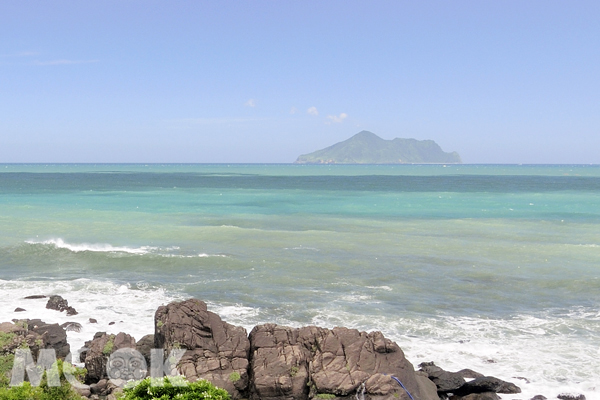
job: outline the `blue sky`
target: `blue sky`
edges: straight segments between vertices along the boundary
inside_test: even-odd
[[[331,145],[365,129],[387,139],[398,137],[435,140],[447,151],[458,151],[466,163],[600,163],[600,2],[596,1],[240,1],[4,1],[0,2],[0,162],[293,162],[298,155]]]

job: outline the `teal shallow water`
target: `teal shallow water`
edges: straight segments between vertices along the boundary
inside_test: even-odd
[[[494,365],[496,369],[526,373],[536,387],[570,386],[594,396],[593,375],[562,371],[559,359],[574,358],[572,369],[585,367],[600,375],[597,358],[600,354],[600,166],[456,166],[430,165],[380,166],[205,165],[0,165],[0,275],[9,305],[10,290],[83,290],[96,282],[106,282],[106,296],[132,296],[159,291],[162,300],[194,296],[205,300],[232,322],[248,326],[264,322],[353,326],[366,330],[380,329],[399,342],[416,363],[433,359],[487,369],[486,358],[505,358],[505,365]],[[544,348],[556,348],[558,360],[545,359],[546,370],[538,371],[530,358],[516,355],[536,347],[544,357]],[[469,351],[455,346],[472,339]],[[503,349],[491,351],[495,343]]]

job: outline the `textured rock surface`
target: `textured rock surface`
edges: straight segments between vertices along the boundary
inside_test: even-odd
[[[321,395],[334,395],[338,397],[354,397],[358,391],[371,399],[395,398],[408,400],[408,395],[391,376],[397,377],[411,393],[415,400],[422,399],[412,364],[406,360],[402,351],[396,344],[387,339],[379,332],[368,333],[344,328],[325,329],[312,326],[296,329],[268,324],[255,327],[250,336],[252,353],[251,358],[251,381],[250,394],[252,399],[300,399],[311,398]]]
[[[421,396],[421,400],[440,400],[437,390],[437,386],[427,377],[427,374],[421,371],[415,372],[417,382]]]
[[[464,395],[474,393],[492,392],[499,393],[515,394],[521,392],[521,389],[513,383],[507,382],[494,377],[480,377],[466,383],[454,393],[458,395]]]
[[[309,388],[307,384],[309,379],[308,364],[311,357],[311,353],[298,338],[300,330],[271,324],[255,326],[250,334],[251,352],[251,373],[250,398],[255,399],[269,400],[274,399],[308,399]]]
[[[68,305],[68,301],[60,296],[54,295],[49,298],[45,308],[59,311],[61,312],[64,311],[70,316],[78,314],[76,310]]]
[[[67,341],[67,336],[65,330],[57,324],[46,324],[45,322],[38,319],[24,321],[27,325],[30,332],[34,332],[42,337],[43,343],[42,348],[52,348],[56,350],[56,358],[63,359],[70,353],[70,346]]]
[[[476,393],[470,394],[463,396],[455,396],[451,397],[451,400],[498,400],[501,398],[494,392],[486,392],[482,393]]]
[[[443,393],[453,392],[463,386],[466,382],[466,381],[461,373],[457,373],[446,371],[435,365],[432,361],[427,363],[421,363],[419,366],[421,371],[425,372],[430,380],[436,385],[438,392]]]
[[[122,332],[115,335],[109,335],[104,332],[98,332],[94,337],[94,339],[85,343],[87,352],[80,354],[87,370],[85,381],[88,384],[93,384],[107,378],[107,364],[109,355],[118,350],[126,348],[136,349],[136,344],[135,339],[131,336]],[[95,389],[91,389],[93,394]]]
[[[208,311],[205,303],[195,298],[181,302],[170,303],[166,306],[159,307],[155,315],[155,347],[164,349],[167,354],[173,349],[185,349],[186,351],[177,368],[184,375],[192,381],[203,378],[228,391],[234,399],[243,398],[248,388],[248,361],[250,345],[246,330],[242,327],[234,326],[222,321],[218,315]]]

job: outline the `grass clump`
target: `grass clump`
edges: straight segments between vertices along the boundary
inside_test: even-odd
[[[14,333],[10,333],[0,332],[0,349],[3,348],[8,345],[11,344],[16,336]]]
[[[58,360],[57,365],[59,372],[59,376],[61,385],[57,387],[52,387],[48,386],[46,373],[45,372],[39,387],[32,386],[29,382],[24,382],[22,385],[13,387],[0,387],[0,400],[81,400],[83,399],[73,388],[66,378],[63,372],[64,365],[62,360]],[[74,376],[79,379],[85,374],[85,369],[73,368],[70,364],[66,367],[76,371],[72,371]]]
[[[169,400],[173,399],[182,400],[231,400],[228,392],[223,389],[218,388],[209,382],[204,380],[200,380],[192,383],[188,382],[182,377],[167,377],[158,379],[147,378],[139,382],[132,387],[126,387],[119,400]]]
[[[336,397],[336,395],[332,394],[321,393],[316,395],[316,398],[324,400],[328,400],[335,399]]]
[[[241,378],[240,374],[236,371],[233,371],[229,376],[229,380],[233,383],[234,383],[240,380]]]
[[[104,355],[110,355],[112,352],[114,345],[114,340],[115,336],[114,335],[110,335],[108,342],[105,345],[102,352],[103,352]]]

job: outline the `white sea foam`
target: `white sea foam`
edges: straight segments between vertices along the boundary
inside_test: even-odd
[[[56,238],[43,241],[27,240],[26,243],[31,244],[35,244],[52,245],[57,248],[69,250],[73,252],[83,252],[87,251],[92,252],[119,252],[133,254],[146,254],[159,248],[148,246],[135,247],[115,246],[109,244],[73,243],[66,242],[61,238]]]
[[[80,332],[68,331],[67,336],[73,353],[84,345],[85,341],[92,339],[95,332],[102,331],[110,333],[127,332],[138,340],[144,335],[154,333],[154,313],[159,306],[181,298],[176,295],[166,293],[164,289],[153,287],[143,282],[133,285],[120,284],[88,279],[78,279],[71,281],[10,281],[0,280],[0,322],[9,321],[13,319],[40,319],[48,323],[64,323],[68,321],[81,323],[82,327]],[[64,313],[44,308],[48,299],[25,299],[23,297],[40,294],[48,296],[53,295],[61,295],[78,311],[78,315],[68,316]],[[13,312],[18,307],[25,308],[26,312]],[[89,322],[90,317],[98,321],[94,324]],[[115,321],[113,325],[108,324]]]
[[[171,258],[197,258],[220,257],[228,257],[227,255],[221,254],[209,254],[205,253],[191,254],[177,254],[172,252],[180,250],[178,246],[165,247],[143,246],[138,247],[114,246],[110,244],[100,243],[70,243],[61,238],[57,238],[40,241],[30,240],[24,242],[28,244],[39,245],[49,245],[59,249],[66,249],[75,253],[84,252],[124,253],[138,255],[152,254],[156,256]]]
[[[548,311],[534,315],[521,315],[499,319],[455,316],[421,317],[402,315],[365,315],[344,311],[336,301],[318,310],[309,311],[314,315],[310,321],[298,321],[298,316],[307,310],[300,311],[297,304],[277,304],[277,310],[230,303],[208,302],[209,309],[219,315],[227,322],[243,326],[250,332],[254,325],[268,322],[297,327],[309,324],[326,327],[344,326],[367,331],[379,330],[399,344],[415,367],[422,362],[431,361],[448,370],[471,369],[516,383],[524,392],[515,398],[528,399],[540,393],[551,399],[564,392],[581,393],[589,399],[600,398],[600,386],[596,383],[600,373],[600,365],[597,361],[600,356],[600,313],[598,309],[580,307],[561,311]],[[172,293],[144,282],[128,285],[89,279],[79,279],[71,281],[0,281],[0,321],[9,321],[15,318],[39,318],[49,323],[79,322],[83,327],[81,332],[67,332],[72,350],[77,350],[99,330],[111,333],[126,332],[138,339],[153,332],[153,316],[158,306],[189,297],[181,293]],[[48,299],[25,300],[24,296],[60,294],[80,313],[73,316],[44,308]],[[16,307],[26,308],[26,312],[14,313]],[[97,318],[98,324],[89,324],[89,318]]]

